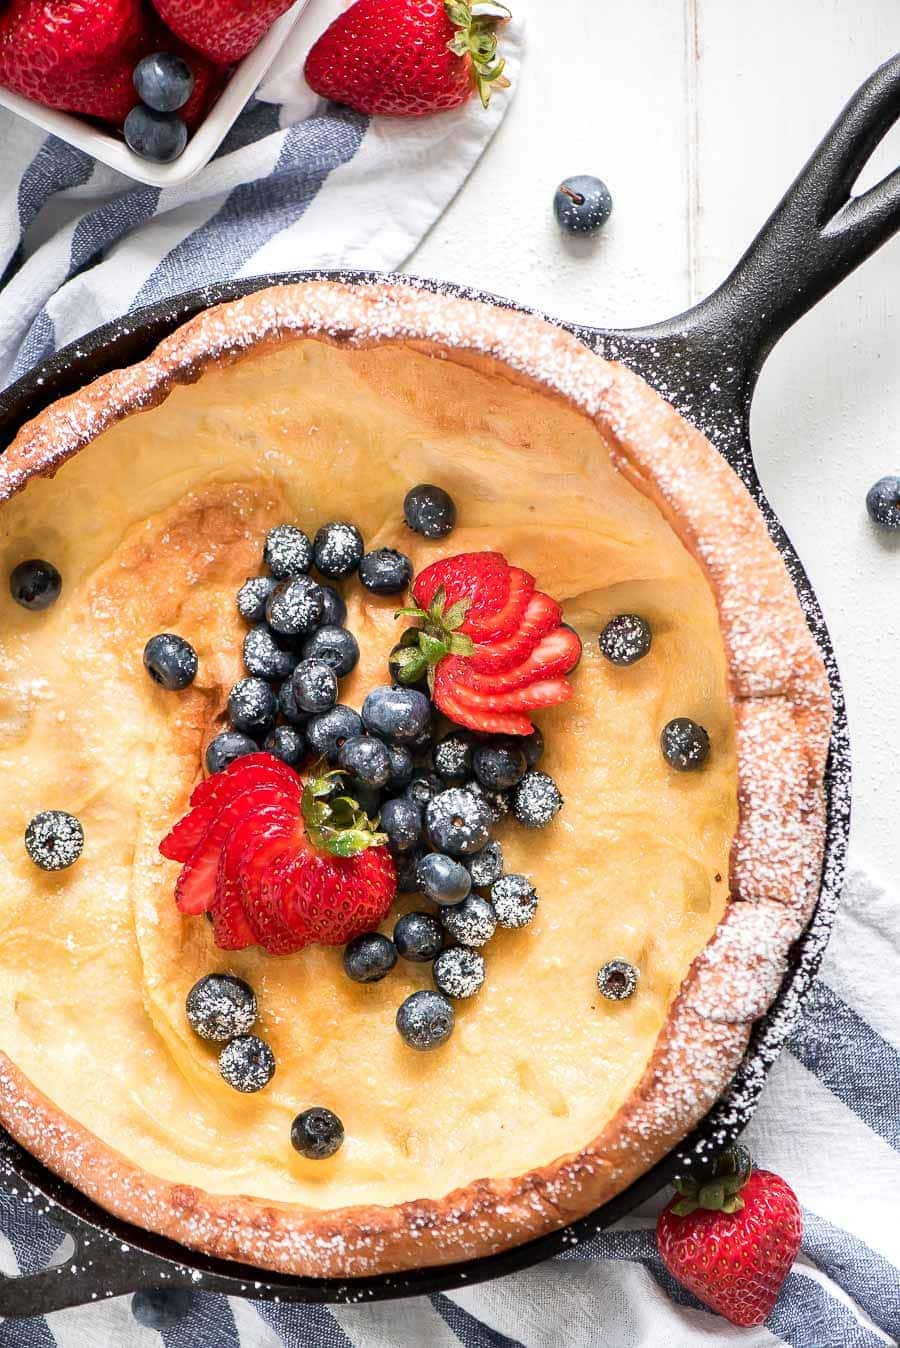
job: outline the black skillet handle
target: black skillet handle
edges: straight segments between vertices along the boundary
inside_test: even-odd
[[[777,340],[800,317],[900,228],[900,167],[866,192],[855,197],[850,194],[858,175],[886,133],[900,117],[900,53],[885,63],[859,88],[727,279],[709,296],[686,313],[651,327],[586,338],[610,356],[621,356],[654,383],[654,366],[664,372],[665,394],[728,453],[722,430],[729,420],[743,424],[759,370]]]
[[[197,1273],[174,1258],[154,1254],[131,1243],[129,1239],[130,1229],[119,1223],[112,1224],[119,1229],[108,1229],[81,1218],[54,1203],[26,1178],[16,1175],[13,1191],[20,1200],[28,1195],[36,1210],[44,1214],[62,1234],[67,1232],[73,1243],[72,1254],[52,1267],[18,1275],[0,1274],[0,1320],[35,1317],[147,1288],[187,1287],[195,1283]],[[0,1168],[19,1150],[5,1134],[0,1133]],[[61,1183],[48,1175],[48,1188],[54,1188]]]

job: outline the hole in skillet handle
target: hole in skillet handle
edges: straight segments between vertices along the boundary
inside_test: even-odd
[[[76,1225],[80,1233],[73,1235],[74,1249],[67,1259],[41,1271],[14,1276],[0,1274],[0,1318],[11,1319],[38,1317],[147,1288],[184,1288],[196,1286],[197,1274],[189,1268],[163,1260],[129,1246],[112,1235],[81,1226],[70,1215],[64,1215],[65,1228],[71,1235]],[[53,1212],[54,1223],[63,1224],[63,1216]]]

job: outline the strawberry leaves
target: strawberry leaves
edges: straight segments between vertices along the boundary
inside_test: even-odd
[[[469,0],[445,0],[445,12],[457,31],[447,45],[448,50],[462,59],[470,58],[472,78],[483,106],[487,107],[494,88],[506,88],[510,83],[503,73],[506,62],[497,56],[496,24],[512,17],[510,12],[503,4],[476,5],[481,12],[475,14]]]
[[[316,848],[337,857],[347,858],[356,856],[370,848],[385,845],[388,835],[377,831],[377,822],[370,819],[360,808],[356,800],[348,795],[334,795],[336,784],[344,775],[334,770],[309,779],[302,792],[301,809],[308,837]]]
[[[427,610],[414,604],[397,610],[394,618],[411,617],[422,623],[422,629],[408,631],[401,640],[401,649],[396,653],[395,662],[400,674],[400,681],[413,684],[427,672],[430,691],[434,692],[434,670],[443,659],[450,655],[465,657],[473,654],[474,644],[469,636],[458,630],[464,622],[470,606],[469,599],[461,599],[447,607],[445,586],[439,586]]]

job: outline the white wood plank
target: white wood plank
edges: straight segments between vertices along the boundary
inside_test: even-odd
[[[583,0],[515,0],[517,13],[527,13],[528,43],[521,79],[509,116],[461,194],[410,260],[409,271],[465,282],[508,295],[566,317],[608,325],[654,319],[682,308],[688,295],[686,195],[687,179],[684,11],[676,0],[639,0],[626,6],[587,3]],[[552,196],[560,178],[580,172],[593,173],[607,181],[615,200],[614,215],[596,242],[562,238],[552,214]]]

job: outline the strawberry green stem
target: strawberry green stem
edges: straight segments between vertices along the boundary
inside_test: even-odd
[[[742,1145],[736,1144],[717,1156],[711,1166],[704,1167],[700,1174],[677,1177],[674,1184],[680,1197],[672,1204],[671,1211],[678,1216],[687,1216],[699,1209],[729,1213],[739,1212],[745,1206],[740,1191],[749,1179],[753,1169],[753,1163],[749,1152]]]
[[[344,776],[340,771],[334,770],[312,777],[304,787],[301,800],[301,809],[308,837],[315,848],[338,857],[353,857],[372,847],[384,845],[387,841],[387,835],[377,831],[377,823],[366,816],[355,799],[348,795],[335,795],[337,781]]]
[[[395,617],[412,617],[423,623],[415,641],[410,641],[396,656],[402,682],[414,683],[427,672],[430,689],[433,694],[434,670],[447,655],[467,656],[472,654],[474,645],[470,637],[458,630],[464,621],[471,602],[463,599],[447,607],[445,590],[442,585],[435,593],[431,605],[427,610],[415,605],[402,608],[395,613]]]
[[[461,58],[470,58],[472,78],[483,106],[487,108],[494,87],[508,87],[509,82],[504,75],[505,61],[497,55],[496,25],[511,18],[511,12],[502,4],[491,4],[489,13],[474,14],[470,0],[444,0],[445,12],[457,31],[447,46],[450,51]]]

